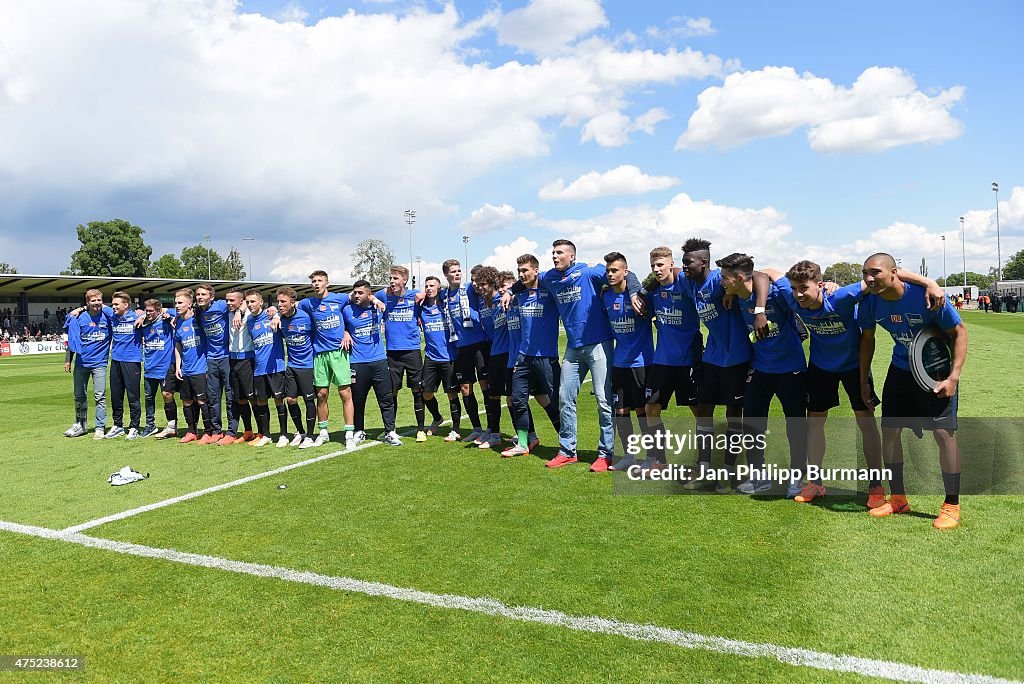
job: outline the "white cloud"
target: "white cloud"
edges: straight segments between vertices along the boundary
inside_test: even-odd
[[[277,18],[284,22],[290,22],[303,23],[309,17],[309,13],[299,4],[293,1],[289,3],[278,12]]]
[[[532,212],[518,212],[511,205],[505,204],[497,206],[486,203],[481,207],[474,210],[468,218],[459,224],[459,229],[464,232],[477,234],[494,231],[506,230],[518,223],[533,221],[536,215]]]
[[[606,16],[598,0],[531,0],[526,6],[508,13],[503,17],[498,25],[498,43],[504,45],[511,45],[523,51],[539,55],[551,55],[576,39],[608,24]]]
[[[564,179],[555,180],[542,187],[537,196],[543,200],[583,200],[616,195],[638,195],[653,191],[666,189],[678,185],[681,181],[677,178],[666,176],[653,176],[645,174],[635,165],[623,165],[603,173],[594,171],[583,175],[566,185]]]
[[[101,4],[40,2],[7,4],[0,32],[0,154],[0,232],[18,230],[21,226],[66,227],[59,250],[69,255],[75,244],[70,227],[81,221],[123,215],[146,228],[158,251],[177,251],[214,227],[219,237],[254,235],[265,254],[282,254],[287,243],[301,251],[323,234],[354,244],[362,234],[399,230],[394,207],[415,206],[424,218],[451,215],[457,192],[468,182],[518,160],[548,155],[550,137],[560,126],[579,127],[597,115],[626,106],[629,95],[655,85],[722,75],[727,64],[719,57],[689,50],[641,50],[592,37],[540,62],[481,63],[467,57],[468,44],[494,28],[497,12],[463,20],[451,4],[436,12],[415,6],[396,14],[348,12],[307,25],[244,12],[231,0],[110,0]]]
[[[629,142],[629,133],[637,131],[652,135],[657,124],[671,117],[664,108],[656,107],[633,119],[617,110],[603,113],[590,119],[581,130],[581,142],[593,140],[602,147],[616,147],[624,145]]]
[[[877,151],[914,143],[936,143],[959,137],[964,125],[950,114],[950,108],[963,98],[964,88],[956,85],[931,97],[920,91],[911,75],[901,69],[892,67],[872,67],[865,70],[850,88],[834,85],[830,80],[807,73],[799,74],[791,67],[765,67],[764,69],[730,74],[721,86],[709,87],[698,96],[698,106],[689,119],[688,128],[677,141],[677,150],[710,146],[733,147],[757,138],[785,135],[800,127],[808,127],[807,136],[812,149],[821,152],[846,152]]]
[[[516,259],[523,254],[532,253],[544,264],[543,255],[537,253],[538,242],[525,237],[520,236],[508,244],[495,247],[493,253],[484,259],[481,263],[488,266],[492,266],[502,270],[509,270],[515,273],[517,266]]]
[[[664,28],[651,26],[646,29],[647,36],[660,40],[670,40],[678,37],[685,38],[712,36],[716,34],[717,30],[712,24],[712,20],[707,17],[694,18],[677,16],[671,18]]]

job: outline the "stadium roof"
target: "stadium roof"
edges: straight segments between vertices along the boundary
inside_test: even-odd
[[[102,290],[107,298],[115,291],[124,291],[134,295],[150,294],[161,295],[173,294],[176,290],[186,287],[193,288],[202,283],[209,282],[215,286],[218,293],[222,293],[233,287],[271,291],[283,286],[293,287],[300,296],[311,296],[313,291],[308,281],[301,283],[255,281],[231,281],[149,278],[129,278],[106,276],[29,275],[15,274],[1,274],[0,279],[0,296],[17,296],[22,293],[34,297],[72,297],[84,295],[86,290],[94,288]],[[345,292],[351,291],[351,283],[331,283],[332,291]]]

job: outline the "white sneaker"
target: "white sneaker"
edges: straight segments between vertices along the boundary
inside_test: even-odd
[[[329,435],[326,430],[321,430],[317,436],[314,440],[314,446],[319,447],[326,443],[330,441]]]
[[[259,439],[251,443],[252,446],[257,447],[263,447],[268,445],[272,443],[272,439],[268,436],[264,436]]]
[[[305,435],[302,433],[296,433],[296,434],[291,441],[289,445],[293,447],[297,447],[301,445],[305,439]]]
[[[125,436],[125,431],[122,427],[114,426],[106,433],[105,438],[110,439],[119,438]]]
[[[76,431],[67,436],[74,438],[83,436],[87,434],[87,430],[84,425],[78,424]]]
[[[71,437],[73,433],[81,429],[81,423],[76,422],[67,430],[63,434],[67,437]]]
[[[128,440],[135,440],[139,438],[139,431],[135,428],[130,428],[127,433],[125,439]]]
[[[389,446],[402,446],[402,442],[399,436],[396,431],[390,431],[383,436],[381,441],[385,444]]]
[[[474,429],[474,430],[460,441],[467,442],[478,443],[478,440],[485,435],[484,431],[478,429]]]
[[[366,441],[367,437],[365,431],[360,430],[353,433],[351,441],[351,446],[349,446],[349,440],[346,435],[346,448],[353,448],[357,446]]]
[[[444,438],[444,441],[449,442],[455,442],[461,440],[461,435],[457,431],[453,430]]]
[[[105,438],[104,431],[103,427],[97,427],[94,432],[94,440],[101,440]]]
[[[171,438],[177,436],[177,430],[175,426],[167,425],[162,431],[155,435],[155,439],[161,440]]]
[[[290,441],[286,435],[281,435],[278,440],[276,444],[277,448],[283,448],[289,446]]]
[[[300,449],[308,449],[317,446],[316,441],[309,437],[305,437],[302,442],[298,447]]]

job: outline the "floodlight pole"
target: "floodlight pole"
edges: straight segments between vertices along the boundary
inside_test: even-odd
[[[405,222],[409,225],[409,237],[410,263],[409,270],[411,275],[413,268],[413,225],[416,219],[416,210],[408,209],[404,211]]]
[[[944,287],[948,285],[947,281],[946,260],[946,236],[943,234],[941,237],[942,242],[943,254],[943,285]]]
[[[967,287],[966,253],[965,246],[965,235],[964,218],[962,215],[959,219],[960,223],[960,229],[962,240],[963,275],[963,287]]]
[[[1002,265],[1001,256],[1000,235],[999,204],[998,196],[999,186],[998,182],[992,182],[992,189],[995,193],[996,201],[995,200],[997,236],[997,282],[1001,282],[1002,278],[1001,269]]]
[[[470,268],[468,256],[468,245],[470,241],[470,237],[467,235],[465,235],[461,238],[464,244],[465,256],[465,263],[463,267],[464,271]]]
[[[212,252],[210,246],[210,235],[204,235],[203,237],[207,244],[208,252],[208,280],[212,280]]]
[[[253,280],[254,278],[252,270],[252,243],[256,239],[253,237],[243,237],[243,241],[249,243],[248,252],[249,269],[248,276],[249,280]]]

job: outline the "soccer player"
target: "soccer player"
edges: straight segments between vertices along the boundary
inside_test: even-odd
[[[74,340],[78,355],[73,359],[73,374],[76,416],[76,425],[81,429],[68,436],[79,436],[84,433],[87,422],[87,403],[86,392],[89,380],[93,381],[93,397],[95,405],[95,419],[94,440],[104,439],[106,418],[106,387],[108,359],[113,335],[112,310],[103,306],[103,293],[97,289],[89,289],[85,294],[87,304],[83,315],[76,310],[69,326],[69,341]],[[72,360],[65,363],[65,371],[71,371]]]
[[[183,408],[188,430],[179,443],[189,443],[195,441],[203,445],[210,444],[212,440],[212,424],[206,392],[207,388],[206,375],[207,363],[205,349],[205,336],[193,310],[194,294],[191,289],[184,288],[175,292],[175,307],[177,315],[174,325],[175,353],[175,374],[180,383],[179,388],[183,404]],[[198,437],[197,426],[200,413],[203,419],[204,432],[202,438]]]
[[[764,470],[764,451],[758,438],[766,433],[770,403],[773,396],[778,397],[785,417],[786,434],[789,445],[791,472],[806,472],[806,362],[793,311],[786,303],[775,286],[771,286],[763,312],[757,308],[752,281],[754,269],[753,259],[746,254],[734,253],[715,262],[721,269],[721,285],[727,294],[736,295],[736,305],[748,328],[748,335],[754,331],[754,316],[762,312],[771,326],[771,332],[753,345],[752,371],[748,377],[743,406],[743,421],[747,434],[756,437],[747,444],[747,460],[752,469]],[[737,487],[737,491],[746,494],[766,492],[773,486],[769,478],[752,477]],[[802,479],[788,485],[787,496],[794,499],[803,489]],[[736,447],[730,442],[730,452]]]
[[[142,326],[146,419],[146,426],[139,436],[144,438],[156,434],[157,440],[177,436],[177,406],[173,395],[178,389],[178,381],[174,372],[174,330],[169,320],[163,316],[163,307],[157,299],[149,299],[144,302],[145,317]],[[162,432],[158,433],[155,423],[156,399],[158,391],[162,394],[167,425]]]
[[[594,472],[603,472],[609,469],[614,448],[611,402],[612,332],[598,293],[606,283],[604,264],[591,267],[584,263],[576,263],[576,246],[569,240],[559,239],[552,242],[552,260],[555,268],[539,274],[539,285],[552,295],[566,333],[566,350],[560,369],[559,407],[560,413],[559,453],[547,466],[555,468],[577,462],[577,397],[582,382],[588,372],[592,375],[595,399],[597,403],[600,432],[598,455],[590,470]],[[627,286],[631,295],[639,290],[639,280],[627,273]],[[514,285],[513,291],[521,290],[521,285]]]
[[[521,338],[518,355],[514,365],[511,385],[512,407],[517,435],[517,444],[502,452],[502,457],[512,457],[529,453],[529,399],[532,384],[537,393],[538,403],[544,408],[556,431],[560,431],[559,415],[556,407],[559,389],[558,336],[558,315],[553,295],[539,284],[539,262],[534,254],[525,254],[517,258],[518,273],[524,289],[513,297],[519,309],[520,332]],[[548,462],[548,467],[558,467],[565,462],[559,462],[552,466],[554,459]]]
[[[112,323],[113,335],[111,349],[110,382],[110,400],[114,425],[104,437],[108,439],[124,437],[129,440],[138,439],[141,416],[140,389],[142,370],[142,332],[135,324],[139,316],[132,306],[130,294],[118,291],[112,297],[112,306],[113,312]],[[127,395],[129,408],[129,429],[126,434],[123,424],[125,394]]]
[[[215,287],[209,283],[197,285],[195,293],[196,314],[204,331],[207,342],[207,401],[210,406],[213,434],[210,443],[217,443],[226,437],[234,437],[237,432],[239,418],[230,380],[230,331],[233,315],[224,300],[216,300]],[[223,429],[221,396],[223,392],[227,404],[228,420],[227,432]]]
[[[228,332],[229,370],[229,380],[235,404],[235,424],[234,437],[227,433],[217,444],[224,446],[249,443],[257,439],[253,429],[253,413],[252,406],[255,402],[255,384],[253,372],[254,356],[252,338],[246,321],[251,316],[246,305],[244,291],[236,287],[226,292],[225,299],[231,322]],[[238,434],[239,422],[244,426],[244,434]]]
[[[501,400],[508,392],[505,386],[505,369],[507,365],[508,347],[507,321],[501,300],[498,269],[490,266],[481,266],[473,271],[472,284],[482,303],[480,314],[481,323],[490,341],[487,370],[487,384],[485,390],[485,411],[487,419],[487,426],[483,434],[476,442],[479,449],[490,449],[501,444],[500,422],[501,418]]]
[[[461,417],[461,405],[459,399],[459,385],[454,373],[454,359],[457,349],[454,343],[449,340],[449,329],[446,324],[446,305],[438,297],[441,287],[440,279],[434,276],[428,276],[423,283],[425,296],[418,306],[416,315],[423,332],[425,358],[423,376],[424,391],[423,395],[425,407],[431,412],[433,420],[427,433],[433,435],[443,422],[435,395],[439,387],[448,396],[453,426],[444,441],[452,442],[461,439],[459,432]]]
[[[67,312],[63,324],[63,338],[65,342],[65,372],[69,374],[73,373],[73,368],[75,356],[80,352],[80,342],[77,335],[78,330],[75,317]],[[69,429],[64,432],[64,436],[72,438],[84,436],[88,432],[82,423],[78,422],[78,413],[76,409],[75,417],[75,421]]]
[[[480,320],[481,302],[471,283],[463,285],[461,263],[455,259],[448,259],[442,265],[442,271],[448,282],[448,286],[441,294],[442,300],[446,303],[445,312],[448,327],[457,349],[454,367],[465,409],[473,427],[472,432],[462,439],[466,442],[476,442],[483,434],[479,414],[479,409],[473,386],[478,380],[486,397],[488,341]]]
[[[317,389],[317,408],[319,433],[315,440],[315,447],[329,442],[329,389],[331,384],[336,385],[343,404],[346,449],[354,446],[353,406],[351,384],[350,354],[348,350],[351,340],[347,335],[341,311],[349,301],[349,295],[341,293],[330,293],[328,275],[324,270],[315,270],[309,276],[315,295],[304,299],[298,304],[300,309],[310,314],[315,324],[314,347],[314,383]]]
[[[609,320],[614,339],[612,382],[612,396],[616,419],[616,426],[625,456],[609,469],[615,471],[624,471],[637,463],[636,458],[628,452],[630,437],[633,433],[630,411],[637,413],[640,431],[646,432],[646,405],[648,401],[645,391],[649,369],[656,357],[650,318],[637,315],[626,286],[628,264],[625,256],[618,252],[611,252],[604,257],[609,286],[603,289],[601,299]]]
[[[250,289],[245,292],[245,301],[251,316],[245,321],[253,340],[254,362],[254,382],[256,398],[255,414],[258,428],[256,438],[249,446],[262,447],[271,444],[269,400],[273,398],[278,416],[280,432],[277,447],[282,448],[288,446],[289,442],[287,435],[287,411],[284,405],[285,387],[285,355],[283,338],[280,331],[272,329],[270,316],[264,308],[264,298],[258,290]]]
[[[894,258],[887,253],[876,253],[866,260],[863,267],[863,278],[868,290],[858,310],[858,321],[862,330],[860,345],[860,366],[861,394],[865,405],[873,402],[868,372],[874,354],[876,325],[881,325],[893,337],[895,344],[882,395],[882,440],[884,465],[890,472],[890,498],[882,505],[869,511],[872,516],[879,517],[910,512],[904,487],[902,450],[897,448],[903,428],[931,431],[939,449],[939,458],[946,497],[932,526],[939,530],[957,527],[960,521],[959,497],[961,462],[956,438],[958,383],[966,357],[968,345],[967,331],[959,316],[947,302],[937,311],[929,311],[922,287],[900,280]],[[952,344],[951,374],[930,392],[921,388],[912,376],[908,350],[918,330],[938,325],[950,337]]]
[[[312,317],[304,311],[299,311],[296,304],[298,297],[296,291],[288,286],[277,289],[278,312],[281,318],[281,328],[287,352],[285,400],[297,432],[290,445],[305,449],[313,447],[315,443],[313,437],[316,421],[316,410],[315,403],[316,391],[313,379],[313,360],[314,354],[312,341],[313,329]],[[301,395],[306,409],[306,421],[303,427],[298,400]]]
[[[684,276],[677,275],[671,248],[660,245],[650,252],[650,266],[657,280],[657,287],[646,295],[648,308],[654,316],[658,332],[657,341],[650,373],[646,374],[644,389],[645,403],[644,414],[648,432],[652,434],[657,433],[662,425],[661,414],[669,405],[674,395],[678,406],[689,406],[696,416],[697,392],[698,386],[694,378],[695,370],[700,366],[703,340],[700,335],[700,324],[692,288]],[[645,469],[667,467],[667,458],[662,449],[656,447],[648,451],[647,459],[643,465]]]
[[[382,338],[382,315],[371,302],[371,287],[368,281],[362,279],[354,282],[349,303],[342,311],[345,327],[352,340],[351,367],[354,389],[353,393],[355,436],[355,446],[366,439],[364,423],[366,401],[372,386],[379,406],[384,427],[383,443],[390,446],[402,446],[401,441],[395,429],[396,416],[391,383],[391,374],[388,368],[386,351]]]
[[[504,385],[508,394],[506,403],[513,426],[516,421],[516,410],[513,405],[511,396],[513,371],[520,352],[522,339],[520,309],[514,297],[508,301],[508,308],[504,310],[505,320],[508,336],[508,346],[509,350],[504,375]],[[528,438],[525,448],[525,453],[530,453],[539,445],[539,439],[535,431],[534,419],[529,403],[527,403],[528,427]],[[504,295],[517,280],[516,276],[509,271],[504,271],[500,274]],[[535,383],[530,383],[530,393],[539,404],[541,401],[550,402],[549,398],[538,390]],[[523,454],[524,452],[512,449],[502,453],[502,457],[512,457]],[[511,441],[513,447],[519,444],[518,434],[513,434]],[[502,301],[503,309],[506,303]]]
[[[839,288],[830,293],[824,285],[820,265],[806,259],[793,265],[785,275],[771,269],[761,270],[774,281],[783,300],[804,322],[810,334],[810,358],[807,371],[808,433],[807,455],[809,465],[822,466],[825,450],[824,426],[830,409],[840,405],[838,386],[842,385],[850,401],[861,435],[865,460],[868,468],[879,473],[882,467],[881,439],[875,419],[873,406],[863,402],[860,390],[859,346],[860,338],[856,309],[866,288],[863,281]],[[917,274],[899,271],[899,279],[926,287],[935,309],[945,301],[945,295],[937,283]],[[826,490],[820,479],[811,479],[794,500],[801,503],[808,503],[825,494]],[[880,480],[870,479],[867,508],[875,508],[883,504],[885,499]],[[757,298],[755,309],[764,309],[770,288],[755,274],[753,282]],[[757,314],[754,321],[755,330],[760,338],[766,330],[765,314]],[[877,404],[870,368],[866,376],[872,387],[872,400]]]
[[[417,424],[416,442],[425,442],[427,437],[424,424],[425,416],[423,397],[423,360],[420,344],[420,334],[415,315],[418,290],[406,290],[410,271],[403,266],[395,265],[390,268],[390,280],[389,287],[376,293],[375,298],[385,303],[384,317],[387,361],[391,373],[395,410],[397,416],[398,394],[402,386],[404,376],[413,395],[414,411]]]

